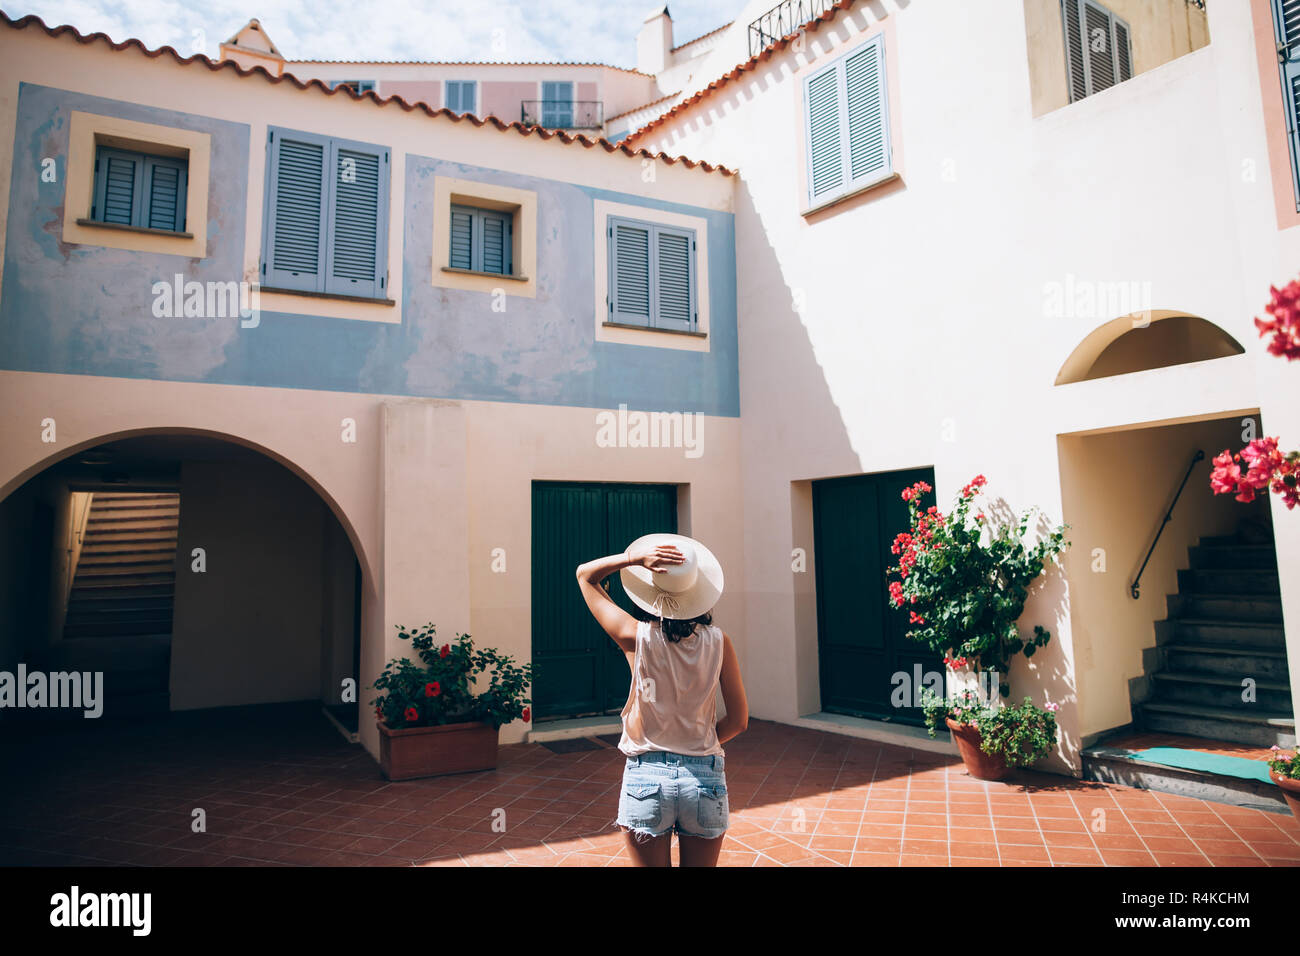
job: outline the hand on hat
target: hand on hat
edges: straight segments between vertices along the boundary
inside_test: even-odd
[[[654,547],[643,547],[628,551],[628,556],[634,565],[641,565],[654,572],[663,572],[671,566],[680,564],[685,561],[685,557],[678,548],[672,545],[661,545]]]

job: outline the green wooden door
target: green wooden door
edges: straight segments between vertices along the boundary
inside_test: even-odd
[[[619,712],[625,704],[630,686],[630,672],[623,654],[596,622],[582,599],[573,575],[576,567],[587,560],[622,551],[633,539],[652,532],[676,532],[677,493],[674,485],[533,482],[532,597],[532,660],[536,674],[532,691],[534,721]],[[611,596],[626,609],[632,608],[615,573],[606,581]]]
[[[908,611],[890,606],[885,569],[895,562],[890,547],[897,533],[908,529],[908,510],[900,492],[918,480],[934,484],[933,468],[822,480],[813,483],[815,556],[821,698],[823,711],[916,724],[923,723],[919,707],[895,707],[891,699],[897,685],[895,674],[907,674],[907,703],[911,705],[918,664],[922,675],[934,671],[943,674],[941,658],[906,637]],[[933,492],[925,496],[924,507],[933,503]]]

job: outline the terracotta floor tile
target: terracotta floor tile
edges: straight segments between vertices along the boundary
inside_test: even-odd
[[[1157,866],[1155,859],[1150,852],[1143,849],[1122,849],[1102,848],[1100,852],[1103,862],[1108,866]]]

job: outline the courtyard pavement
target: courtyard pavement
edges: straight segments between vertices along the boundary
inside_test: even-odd
[[[627,866],[624,837],[614,824],[624,760],[608,740],[591,738],[564,754],[537,743],[502,746],[497,770],[390,784],[361,746],[347,743],[313,705],[276,705],[101,723],[89,721],[44,725],[0,724],[0,865]],[[747,732],[726,745],[731,823],[719,864],[734,866],[1101,866],[1300,866],[1300,822],[1290,816],[1027,771],[998,784],[971,779],[957,758],[753,719]],[[505,832],[492,828],[504,809]],[[199,810],[206,832],[194,832]]]

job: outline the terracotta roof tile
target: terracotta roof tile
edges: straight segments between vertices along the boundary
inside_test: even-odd
[[[557,61],[452,61],[430,60],[353,60],[331,59],[286,59],[286,65],[298,64],[363,66],[392,65],[459,66],[547,66],[570,67],[590,67],[607,69],[629,73],[653,79],[653,75],[640,72],[635,69],[597,62]]]
[[[657,127],[680,115],[731,82],[740,78],[743,73],[754,70],[758,65],[771,59],[774,54],[785,48],[806,29],[816,29],[835,18],[838,14],[854,5],[857,0],[840,0],[824,12],[801,25],[798,29],[770,44],[758,54],[751,57],[691,96],[623,139],[622,143],[628,143],[644,136]]]
[[[57,38],[68,34],[78,43],[85,45],[101,42],[117,52],[132,48],[153,59],[168,55],[178,64],[186,66],[193,64],[205,66],[214,73],[229,70],[242,78],[259,74],[266,81],[277,84],[287,82],[302,90],[313,88],[326,95],[350,97],[355,100],[368,99],[379,105],[394,104],[408,112],[419,110],[432,117],[441,117],[457,122],[467,121],[477,127],[489,125],[502,132],[513,130],[524,136],[536,135],[545,140],[557,138],[566,145],[576,143],[586,148],[599,147],[609,153],[620,152],[629,157],[662,160],[671,165],[682,163],[688,168],[733,175],[733,171],[724,166],[695,161],[683,156],[672,157],[662,152],[656,153],[599,138],[593,139],[581,134],[574,135],[562,131],[504,121],[494,116],[482,118],[469,114],[458,114],[446,108],[435,109],[422,102],[410,103],[396,94],[382,99],[372,91],[359,94],[346,87],[331,89],[319,80],[304,81],[290,74],[275,76],[259,65],[246,69],[231,60],[214,61],[202,53],[185,57],[169,45],[150,50],[140,39],[132,38],[117,43],[101,31],[86,35],[69,25],[50,27],[37,15],[28,15],[16,20],[0,9],[0,23],[12,29],[22,30],[35,26],[51,37]]]

